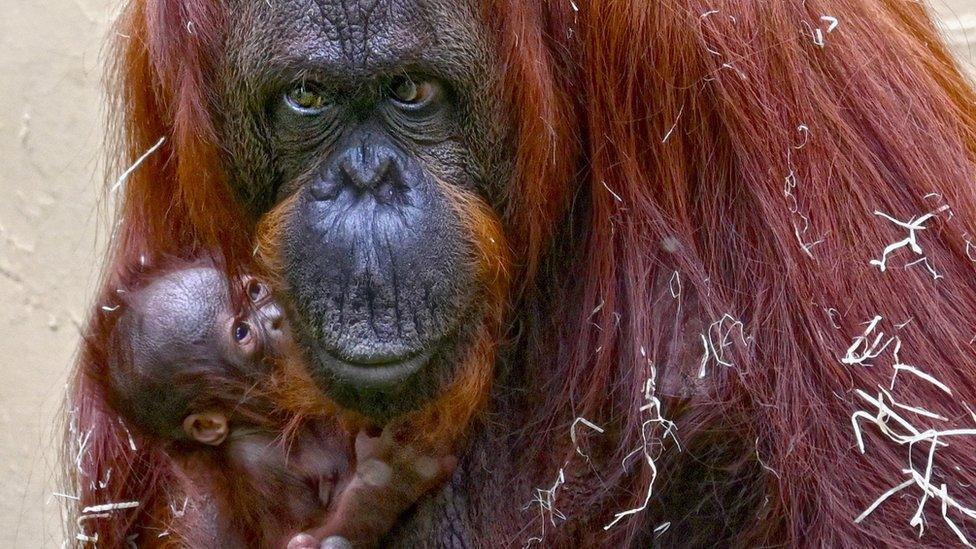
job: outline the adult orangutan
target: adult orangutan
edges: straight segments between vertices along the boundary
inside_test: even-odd
[[[191,528],[207,506],[170,507],[182,489],[163,453],[136,433],[131,441],[96,383],[112,350],[105,342],[114,289],[140,261],[220,251],[233,274],[258,258],[275,284],[304,350],[295,393],[280,404],[303,413],[338,409],[361,422],[403,424],[419,439],[454,442],[460,461],[450,484],[418,504],[386,541],[395,546],[604,545],[948,545],[976,539],[976,418],[970,410],[976,398],[976,96],[942,44],[922,5],[900,0],[538,0],[131,0],[119,25],[116,58],[121,167],[128,168],[103,293],[93,310],[71,397],[70,466],[80,501],[80,533],[112,546],[127,538],[151,546],[168,523]]]

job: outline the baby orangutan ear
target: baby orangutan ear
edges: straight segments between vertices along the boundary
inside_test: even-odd
[[[183,429],[187,436],[193,440],[207,445],[216,446],[220,445],[226,438],[229,432],[228,421],[224,414],[213,412],[206,412],[188,415],[183,422]]]

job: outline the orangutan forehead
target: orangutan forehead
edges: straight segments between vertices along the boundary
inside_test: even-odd
[[[264,60],[285,69],[291,67],[309,68],[323,73],[336,81],[344,78],[356,79],[406,69],[441,72],[443,63],[462,64],[481,34],[472,0],[251,0],[237,32],[246,34],[241,43],[246,49],[271,58]]]

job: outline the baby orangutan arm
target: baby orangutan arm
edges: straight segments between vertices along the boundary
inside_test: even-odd
[[[318,549],[322,547],[342,548],[346,547],[365,548],[377,546],[384,535],[392,529],[400,515],[427,493],[447,481],[456,467],[456,457],[448,455],[435,456],[422,454],[412,447],[396,442],[389,426],[379,437],[371,437],[361,431],[355,441],[356,471],[337,495],[335,506],[331,508],[324,525],[292,537],[287,549]]]

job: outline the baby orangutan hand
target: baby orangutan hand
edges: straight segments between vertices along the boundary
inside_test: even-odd
[[[334,508],[330,509],[324,525],[293,537],[288,544],[288,549],[360,548],[375,547],[386,533],[394,526],[399,516],[426,494],[449,479],[457,464],[456,457],[439,452],[426,453],[415,447],[397,441],[391,427],[387,426],[379,436],[371,437],[363,430],[356,436],[355,447],[356,469],[354,474],[340,490]]]

